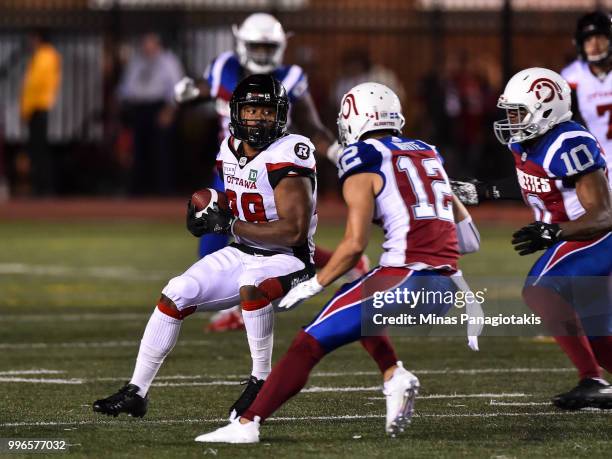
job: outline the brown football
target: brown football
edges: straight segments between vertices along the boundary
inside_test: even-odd
[[[191,201],[195,208],[197,217],[201,216],[203,211],[216,202],[220,209],[230,210],[230,209],[226,193],[209,188],[204,189],[198,190],[192,194]]]

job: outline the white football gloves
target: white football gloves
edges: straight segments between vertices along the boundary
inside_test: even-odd
[[[315,295],[323,290],[324,288],[317,280],[316,275],[310,279],[299,284],[291,289],[284,297],[277,307],[288,310],[297,306],[305,300]]]
[[[174,95],[176,103],[184,103],[195,99],[201,94],[193,79],[188,77],[183,77],[174,87]]]

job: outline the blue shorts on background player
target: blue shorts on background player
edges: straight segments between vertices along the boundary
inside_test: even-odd
[[[198,251],[199,258],[202,258],[207,255],[215,252],[225,247],[229,241],[229,236],[222,234],[213,234],[212,233],[203,235],[199,240]],[[216,172],[213,175],[213,181],[211,187],[218,191],[224,191],[224,185],[219,176]]]

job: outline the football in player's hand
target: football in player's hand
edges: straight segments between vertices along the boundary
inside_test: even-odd
[[[194,192],[191,198],[191,202],[194,206],[196,211],[195,217],[198,218],[216,203],[221,210],[230,210],[228,199],[225,193],[211,188],[206,188]]]

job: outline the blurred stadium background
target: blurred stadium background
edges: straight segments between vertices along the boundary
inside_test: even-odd
[[[284,62],[302,65],[309,76],[311,92],[324,122],[335,134],[336,90],[348,75],[373,75],[397,85],[407,117],[406,134],[438,144],[452,176],[502,177],[514,173],[511,158],[495,140],[490,126],[498,114],[494,104],[506,78],[520,67],[543,66],[558,70],[576,55],[571,39],[577,17],[598,7],[612,7],[612,1],[558,0],[4,0],[0,1],[0,249],[0,437],[68,438],[76,458],[109,456],[192,457],[203,453],[190,440],[220,422],[241,388],[236,384],[250,366],[243,334],[203,335],[204,317],[188,320],[178,344],[160,374],[146,420],[94,418],[89,406],[94,399],[120,386],[130,375],[142,329],[165,281],[195,260],[196,242],[184,229],[184,203],[192,191],[208,183],[217,145],[217,119],[212,102],[180,110],[173,124],[169,189],[136,195],[129,186],[134,140],[117,95],[123,69],[145,33],[155,32],[178,57],[187,75],[199,76],[213,57],[233,47],[231,27],[256,10],[270,12],[292,33]],[[610,450],[610,416],[599,413],[558,414],[548,404],[549,396],[575,384],[575,373],[555,345],[526,338],[483,338],[480,354],[469,353],[463,338],[398,338],[397,344],[408,365],[421,376],[424,395],[407,441],[398,443],[382,437],[382,407],[375,370],[357,346],[351,346],[323,362],[308,391],[278,413],[286,422],[272,422],[263,432],[273,445],[254,449],[227,447],[220,451],[257,457],[283,453],[295,457],[363,455],[510,457],[607,457]],[[34,30],[45,30],[62,58],[62,79],[57,101],[49,115],[49,138],[55,187],[50,193],[36,193],[32,186],[26,127],[19,117],[20,88],[29,58],[27,35]],[[469,279],[497,273],[521,280],[533,259],[514,255],[508,240],[512,230],[531,218],[524,207],[504,204],[475,209],[474,216],[482,234],[482,250],[461,264]],[[333,166],[321,161],[321,225],[316,242],[332,247],[341,236],[343,214]],[[320,298],[278,319],[275,357],[285,350],[299,325],[306,323],[326,298]],[[373,260],[378,256],[378,234],[368,250]],[[521,302],[518,288],[508,299]]]
[[[377,1],[273,0],[5,0],[0,3],[0,114],[1,174],[7,182],[11,197],[26,197],[32,194],[25,145],[28,131],[19,116],[19,98],[22,81],[30,55],[26,39],[31,30],[43,28],[62,57],[62,80],[58,98],[49,116],[49,138],[53,151],[53,166],[56,183],[54,194],[61,196],[125,196],[131,194],[127,183],[132,158],[130,131],[117,96],[121,74],[142,33],[157,32],[166,47],[177,55],[187,75],[200,76],[213,57],[233,47],[231,24],[238,24],[254,10],[275,13],[287,30],[292,32],[284,62],[302,65],[309,77],[312,95],[326,125],[334,132],[338,98],[334,91],[339,80],[365,73],[391,83],[400,91],[408,122],[406,132],[435,143],[447,158],[451,175],[499,176],[507,174],[512,163],[491,134],[491,122],[496,116],[495,102],[505,79],[517,69],[536,65],[559,69],[575,55],[572,38],[576,18],[587,10],[606,6],[606,2],[589,0],[383,0]],[[174,125],[172,156],[167,170],[172,184],[163,194],[183,194],[207,182],[216,146],[213,102],[194,109],[180,111]],[[323,193],[334,190],[329,166],[324,164]]]

